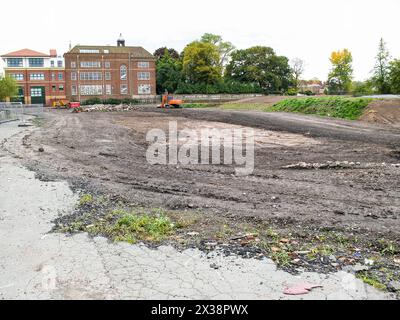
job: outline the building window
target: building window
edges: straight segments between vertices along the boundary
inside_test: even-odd
[[[71,61],[71,68],[76,68],[76,62],[75,61]]]
[[[111,80],[111,73],[109,72],[105,72],[105,80]]]
[[[58,80],[61,81],[63,80],[63,73],[58,73]]]
[[[31,93],[31,97],[42,97],[42,89],[40,88],[33,87],[30,89]]]
[[[52,59],[50,62],[51,64],[52,69],[55,65],[55,63]]]
[[[120,68],[120,79],[123,80],[127,80],[127,67],[124,65],[123,64]]]
[[[30,74],[30,80],[45,80],[45,75],[42,73],[38,73],[40,74]]]
[[[101,52],[97,49],[80,49],[80,51],[79,49],[80,53],[90,53],[94,54],[92,53],[97,54]]]
[[[121,84],[120,92],[123,96],[124,95],[128,94],[128,88],[127,84]]]
[[[104,63],[105,67],[106,68],[110,68],[110,63],[111,62],[107,61]]]
[[[56,90],[56,86],[54,84],[52,87],[52,91],[55,92]]]
[[[81,85],[80,87],[80,91],[81,95],[86,95],[84,96],[93,95],[102,95],[102,85]]]
[[[82,61],[80,64],[81,68],[101,68],[101,62],[97,61]]]
[[[106,91],[106,95],[112,95],[112,86],[109,84],[108,83],[105,87]]]
[[[51,77],[52,81],[55,81],[56,79],[56,74],[55,73],[51,73]]]
[[[148,84],[140,84],[138,87],[138,94],[151,94],[151,86]]]
[[[138,68],[147,68],[147,70],[150,66],[150,63],[148,62],[141,61],[143,62],[138,62]]]
[[[7,66],[10,67],[22,67],[23,65],[23,59],[21,58],[8,58],[7,61]]]
[[[22,74],[10,74],[10,77],[17,81],[21,81],[24,80],[24,75]]]
[[[138,72],[138,80],[150,80],[150,72]]]
[[[60,68],[64,67],[63,66],[63,61],[59,60],[58,62],[57,60],[57,66]]]
[[[64,86],[63,85],[59,85],[59,91],[64,91]]]
[[[77,86],[73,85],[75,86],[71,86],[71,95],[77,95]]]
[[[29,66],[32,67],[43,67],[44,65],[44,59],[42,58],[30,58],[28,59],[29,63]]]
[[[71,72],[71,79],[72,81],[76,81],[77,79],[77,73],[75,72]]]
[[[85,80],[98,81],[102,80],[102,73],[100,72],[81,72],[80,75],[80,80]]]

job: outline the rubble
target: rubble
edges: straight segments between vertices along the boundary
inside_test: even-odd
[[[95,104],[97,105],[83,106],[82,108],[82,112],[115,112],[128,111],[139,110],[138,106],[126,104],[115,105]]]

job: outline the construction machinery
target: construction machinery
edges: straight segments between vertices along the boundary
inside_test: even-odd
[[[159,106],[157,107],[162,108],[181,108],[182,104],[183,104],[183,100],[174,99],[173,95],[168,93],[169,92],[165,92],[165,93],[162,97],[162,104]]]
[[[71,102],[67,100],[61,99],[53,101],[52,106],[53,108],[60,109],[70,109],[79,108],[80,106],[80,102]]]

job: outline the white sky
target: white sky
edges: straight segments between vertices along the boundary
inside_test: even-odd
[[[303,78],[317,77],[325,81],[330,68],[329,57],[333,50],[348,48],[353,54],[355,79],[362,80],[368,77],[373,65],[380,37],[384,38],[393,57],[400,58],[400,0],[245,0],[204,0],[200,1],[180,0],[159,0],[143,1],[121,0],[106,1],[94,0],[71,0],[63,2],[46,0],[19,0],[18,2],[2,1],[0,8],[0,54],[25,48],[46,52],[51,48],[55,48],[62,53],[68,49],[69,40],[74,44],[115,44],[121,31],[128,45],[139,45],[151,52],[162,46],[172,47],[181,51],[187,43],[199,38],[205,32],[220,34],[225,39],[230,41],[238,48],[245,48],[256,45],[272,46],[279,54],[290,58],[298,57],[306,61],[306,69]]]

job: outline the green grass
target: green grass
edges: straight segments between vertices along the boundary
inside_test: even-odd
[[[352,120],[356,120],[362,115],[363,111],[373,100],[369,98],[355,98],[333,97],[311,97],[313,98],[288,99],[280,101],[268,109],[268,111],[296,112],[306,114],[313,114],[323,116],[327,116]]]
[[[356,277],[363,281],[363,282],[372,286],[377,289],[382,290],[386,290],[387,288],[387,286],[381,282],[378,278],[373,275],[369,275],[368,272],[360,272],[356,274]]]
[[[155,216],[144,214],[138,214],[134,212],[119,212],[115,214],[120,215],[120,216],[113,225],[109,226],[104,231],[116,241],[125,241],[131,243],[135,243],[142,240],[145,241],[158,242],[173,234],[177,227],[175,225],[170,218],[164,215]]]
[[[87,204],[94,202],[92,201],[94,200],[92,195],[88,194],[83,194],[80,198],[79,202],[79,206],[83,206]]]

